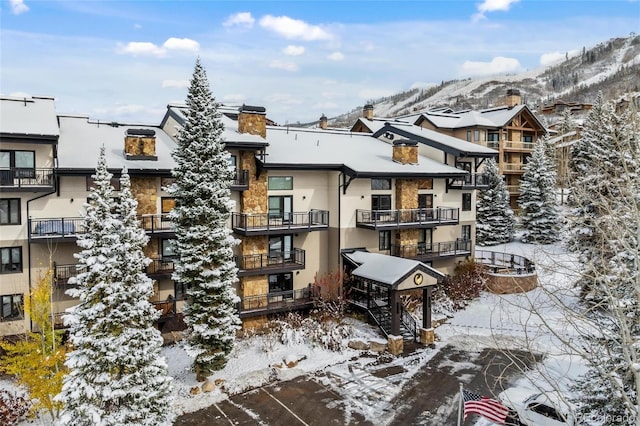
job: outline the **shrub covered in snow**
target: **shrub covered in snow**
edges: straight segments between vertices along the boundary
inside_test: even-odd
[[[10,426],[15,424],[25,416],[31,406],[31,402],[27,400],[22,396],[4,389],[0,391],[0,424]]]
[[[289,346],[299,345],[305,343],[321,347],[328,350],[337,351],[341,350],[346,347],[346,340],[353,335],[353,330],[351,326],[333,318],[329,319],[315,312],[309,317],[304,317],[297,313],[290,313],[282,318],[271,321],[264,326],[263,331],[264,332],[263,347],[265,351],[270,351],[277,342]]]

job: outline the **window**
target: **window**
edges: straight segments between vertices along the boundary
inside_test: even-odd
[[[489,132],[488,135],[488,141],[497,142],[499,142],[499,132]]]
[[[274,293],[278,292],[291,291],[293,290],[293,277],[292,273],[285,273],[283,274],[276,274],[268,276],[269,286],[269,293]]]
[[[384,210],[391,210],[391,195],[372,195],[372,199],[371,210],[375,211]]]
[[[2,295],[2,310],[0,320],[18,320],[23,318],[22,311],[23,313],[23,296],[20,294],[13,295]]]
[[[3,183],[13,183],[13,177],[24,178],[35,178],[35,151],[0,151],[0,169],[10,169],[8,170],[3,170],[2,177]]]
[[[533,141],[533,136],[531,135],[523,135],[522,141],[526,143],[532,143]]]
[[[171,177],[161,177],[161,187],[163,190],[167,190],[165,188],[169,187],[170,186],[174,183],[175,183],[175,178]]]
[[[463,193],[462,196],[462,211],[471,211],[471,194],[469,193]]]
[[[285,259],[289,259],[291,256],[292,247],[293,243],[293,239],[292,235],[284,235],[280,236],[273,236],[269,238],[269,257],[272,258]]]
[[[22,271],[22,247],[5,247],[0,249],[0,274],[18,273]]]
[[[20,199],[0,199],[0,225],[15,225],[21,223]]]
[[[429,228],[423,228],[425,229],[420,229],[418,243],[418,253],[420,254],[432,251],[432,239],[433,229]]]
[[[461,230],[461,239],[466,240],[471,240],[471,225],[462,225]]]
[[[268,196],[268,214],[270,219],[281,219],[285,221],[288,221],[292,219],[292,196]]]
[[[164,214],[170,213],[172,211],[176,204],[175,198],[171,197],[162,197],[161,200],[161,213]]]
[[[374,190],[390,190],[391,188],[391,179],[379,178],[372,178],[371,181],[371,189]]]
[[[112,177],[110,181],[112,187],[113,187],[115,191],[120,191],[120,179],[117,177]],[[92,188],[96,188],[96,185],[94,180],[91,176],[87,176],[86,179],[86,190],[88,191]]]
[[[174,282],[174,286],[175,298],[177,300],[185,300],[186,292],[187,288],[185,287],[187,286],[182,283],[178,282]]]
[[[433,208],[433,194],[419,194],[418,197],[418,208],[421,209]]]
[[[467,132],[467,141],[470,142],[472,141],[472,133],[469,129]]]
[[[379,250],[390,250],[391,242],[391,231],[380,231],[379,234]]]
[[[293,190],[293,176],[268,176],[268,190]]]
[[[160,244],[161,248],[161,255],[164,259],[165,258],[175,257],[176,255],[175,251],[173,247],[173,241],[175,240],[169,239],[162,239]]]
[[[476,142],[480,141],[480,132],[479,130],[475,130],[474,133],[474,141]]]

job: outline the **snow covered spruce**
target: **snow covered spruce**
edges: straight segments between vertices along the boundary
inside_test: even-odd
[[[509,242],[512,238],[514,233],[515,219],[514,213],[509,204],[509,196],[502,178],[499,172],[496,162],[492,159],[488,159],[483,172],[484,178],[488,185],[488,188],[478,191],[478,197],[476,209],[476,240],[478,245],[492,245]]]
[[[161,356],[162,337],[154,325],[159,313],[148,300],[153,294],[153,284],[143,271],[149,261],[142,251],[148,238],[140,227],[136,215],[137,203],[131,194],[129,175],[122,170],[120,202],[115,202],[112,196],[111,174],[107,171],[104,146],[101,150],[94,179],[96,186],[90,193],[83,219],[84,234],[79,234],[77,243],[82,249],[77,256],[81,273],[71,282],[78,287],[67,291],[69,295],[78,298],[78,305],[70,309],[63,319],[69,327],[70,341],[74,350],[68,354],[66,364],[69,369],[59,398],[65,405],[59,424],[70,425],[100,424],[105,425],[160,425],[173,423],[174,414],[167,407],[170,400],[172,379],[168,376],[166,361]]]
[[[176,204],[170,215],[176,235],[174,247],[177,257],[173,279],[186,287],[185,321],[189,328],[188,333],[191,353],[195,358],[194,369],[199,380],[203,380],[214,371],[223,368],[233,347],[235,334],[241,325],[235,306],[239,300],[234,291],[234,284],[237,280],[237,268],[233,260],[233,247],[238,243],[226,226],[233,207],[229,190],[234,173],[229,164],[229,153],[225,151],[221,137],[223,129],[217,104],[211,93],[205,70],[197,59],[186,101],[187,109],[185,125],[177,133],[177,148],[171,153],[176,163],[173,173],[176,183],[165,189],[176,199]]]

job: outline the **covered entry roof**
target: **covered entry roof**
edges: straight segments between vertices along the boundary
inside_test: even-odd
[[[433,268],[419,261],[364,251],[356,251],[348,253],[343,253],[344,258],[357,267],[352,271],[352,275],[379,283],[397,289],[420,288],[436,284],[438,280],[443,279],[445,275]],[[418,283],[412,278],[419,273],[426,275],[423,280]],[[410,278],[411,284],[404,283]]]

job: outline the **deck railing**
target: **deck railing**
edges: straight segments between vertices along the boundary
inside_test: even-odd
[[[329,224],[329,211],[325,210],[311,210],[307,212],[293,212],[274,214],[254,214],[232,213],[232,227],[236,232],[257,234],[262,233],[312,230],[327,229]]]
[[[294,248],[289,251],[281,251],[259,254],[254,254],[239,256],[235,257],[236,264],[240,272],[258,272],[278,270],[279,271],[285,271],[300,269],[304,269],[305,265],[305,250]]]
[[[77,235],[85,233],[84,223],[84,219],[79,217],[63,217],[61,218],[32,218],[28,219],[29,233],[29,238],[33,240],[53,238],[75,238]],[[159,215],[142,215],[138,217],[141,226],[146,232],[151,234],[158,233],[168,233],[173,232],[172,226],[167,214],[161,214]]]
[[[403,225],[427,226],[441,224],[457,224],[459,221],[459,208],[439,208],[410,209],[392,210],[356,210],[356,226],[375,229],[380,228],[388,228],[399,227]]]
[[[282,312],[292,310],[303,309],[312,306],[318,291],[317,287],[310,286],[303,289],[268,293],[241,297],[241,299],[237,306],[240,316],[249,316],[253,314],[260,315],[264,315],[269,313]]]
[[[498,273],[535,273],[535,264],[531,261],[523,256],[507,253],[482,250],[475,250],[475,261],[487,266],[491,272]]]
[[[21,168],[11,167],[9,168],[0,168],[0,187],[5,188],[9,187],[19,189],[29,189],[40,188],[49,189],[54,187],[54,168]]]
[[[452,178],[448,182],[448,188],[466,188],[470,189],[475,188],[483,188],[488,186],[488,180],[487,176],[481,173],[471,173],[463,177]]]
[[[421,243],[414,245],[392,245],[390,254],[393,256],[412,259],[428,259],[449,256],[454,256],[467,255],[471,253],[471,240],[458,239],[454,241],[442,242],[429,244],[425,243]]]

